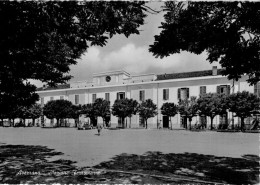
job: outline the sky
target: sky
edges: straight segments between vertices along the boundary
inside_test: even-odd
[[[206,52],[199,55],[194,54],[183,51],[183,52],[166,57],[162,59],[156,58],[148,51],[149,47],[154,41],[154,36],[159,34],[161,30],[159,27],[164,20],[163,16],[164,12],[157,14],[149,14],[145,19],[145,24],[138,28],[141,30],[139,35],[132,35],[127,38],[123,35],[117,35],[108,40],[107,45],[102,47],[94,46],[90,47],[77,61],[76,65],[71,66],[71,70],[69,74],[74,77],[67,83],[71,83],[77,81],[91,81],[92,74],[95,73],[118,70],[124,70],[132,75],[147,74],[156,74],[173,73],[193,71],[212,69],[212,66],[221,66],[217,63],[210,64],[206,59],[207,57]],[[151,2],[146,5],[156,10],[160,10],[160,8],[163,4],[163,2]],[[41,83],[37,82],[36,85],[41,87]]]

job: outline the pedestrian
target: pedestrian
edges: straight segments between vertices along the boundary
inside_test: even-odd
[[[100,137],[100,133],[102,128],[100,124],[97,125],[98,134]]]

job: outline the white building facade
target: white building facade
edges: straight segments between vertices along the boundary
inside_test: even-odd
[[[39,102],[42,106],[51,100],[64,99],[69,100],[75,105],[93,103],[98,98],[102,98],[109,101],[111,107],[116,99],[131,98],[140,102],[150,98],[157,106],[158,115],[152,118],[148,119],[148,128],[167,128],[172,126],[174,128],[181,128],[184,121],[179,114],[171,118],[171,124],[168,117],[161,114],[160,107],[166,102],[171,102],[178,104],[179,99],[184,99],[193,96],[199,97],[200,94],[205,93],[223,93],[228,94],[244,90],[259,95],[260,94],[259,83],[254,86],[250,86],[246,81],[248,76],[244,76],[238,81],[229,80],[224,76],[220,75],[221,69],[214,68],[211,70],[168,74],[158,75],[152,74],[133,76],[122,70],[100,73],[93,74],[93,79],[90,81],[84,81],[63,85],[55,89],[49,88],[39,88],[37,92],[40,96],[40,100]],[[125,123],[131,123],[131,128],[136,127],[142,127],[145,125],[139,115],[133,115],[131,119],[127,118]],[[110,121],[111,127],[121,126],[120,120],[111,114]],[[217,116],[214,120],[215,125],[219,124],[224,118]],[[199,123],[201,120],[199,116],[193,118],[192,124]],[[90,119],[82,117],[79,119],[84,122],[90,122]],[[51,120],[44,118],[46,125],[51,124]],[[231,113],[228,113],[224,120],[231,119]],[[75,124],[73,120],[69,120],[71,126]],[[97,122],[102,124],[102,119],[98,118]],[[235,122],[240,122],[236,117]],[[210,120],[207,120],[209,126]]]

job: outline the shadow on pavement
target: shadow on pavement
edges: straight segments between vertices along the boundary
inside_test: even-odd
[[[188,153],[176,154],[174,153],[164,154],[160,152],[148,152],[143,155],[126,154],[122,154],[115,157],[110,161],[106,162],[102,162],[101,164],[96,166],[96,168],[103,168],[119,170],[126,171],[131,171],[143,173],[154,174],[165,176],[174,176],[179,175],[178,183],[196,182],[196,180],[202,180],[210,182],[226,183],[235,184],[248,184],[259,183],[259,157],[254,155],[249,155],[241,156],[244,158],[239,158],[219,157],[211,155],[205,155],[194,153]]]
[[[246,155],[241,158],[218,157],[211,155],[206,155],[191,153],[173,154],[175,153],[165,154],[158,152],[148,152],[142,155],[126,154],[124,153],[113,158],[109,161],[101,163],[93,168],[86,167],[82,168],[77,168],[72,161],[59,159],[55,161],[49,161],[45,158],[64,154],[42,146],[20,145],[0,145],[0,183],[18,184],[33,183],[33,184],[40,183],[100,183],[114,183],[125,184],[130,183],[134,184],[141,183],[192,183],[207,184],[211,182],[237,184],[253,184],[259,182],[259,157],[254,155]]]

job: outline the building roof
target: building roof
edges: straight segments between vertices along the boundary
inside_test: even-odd
[[[62,85],[58,85],[55,87],[41,87],[36,89],[36,91],[52,90],[62,89],[66,89],[70,88],[70,84],[60,84]]]
[[[163,74],[157,75],[157,80],[163,80],[174,79],[187,78],[198,77],[209,76],[213,76],[212,71],[213,70],[205,70],[203,71],[199,71],[187,72],[179,73]],[[224,69],[217,69],[217,75],[221,75],[221,74],[223,70]]]

